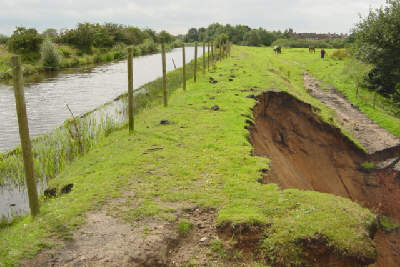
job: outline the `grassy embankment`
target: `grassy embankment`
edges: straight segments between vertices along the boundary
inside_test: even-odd
[[[201,75],[197,83],[189,82],[187,92],[178,89],[171,97],[169,108],[159,106],[144,110],[136,117],[136,134],[128,135],[126,127],[109,135],[96,145],[94,149],[68,167],[50,183],[58,187],[68,183],[75,183],[72,192],[59,198],[43,201],[41,214],[34,220],[28,217],[19,220],[0,231],[0,263],[7,266],[17,263],[21,258],[32,256],[43,248],[54,246],[54,239],[70,238],[72,232],[85,222],[85,211],[108,207],[114,214],[129,223],[150,216],[161,218],[178,223],[174,209],[168,204],[179,202],[181,208],[195,204],[218,209],[217,223],[254,224],[264,227],[266,233],[260,246],[262,253],[273,262],[298,263],[303,261],[298,241],[322,235],[333,249],[341,254],[372,258],[376,253],[368,234],[368,228],[375,218],[373,214],[347,199],[317,192],[294,190],[280,190],[276,184],[262,185],[257,182],[261,169],[268,166],[268,159],[250,156],[252,147],[247,139],[249,132],[244,128],[246,119],[243,115],[252,116],[250,109],[255,103],[253,99],[245,98],[253,87],[257,93],[271,89],[286,90],[307,102],[311,102],[321,109],[320,116],[329,121],[334,121],[325,106],[309,97],[303,88],[301,71],[293,71],[290,83],[274,70],[273,56],[269,48],[254,48],[234,47],[233,58],[219,63],[215,72],[205,76]],[[113,198],[124,198],[127,190],[136,196],[113,204],[108,201]],[[212,85],[207,81],[210,75],[220,82]],[[171,125],[159,125],[162,119],[171,120]],[[219,105],[220,111],[213,111],[209,108],[214,105]],[[227,81],[230,75],[236,76],[232,82]],[[158,148],[151,153],[145,151]],[[108,205],[120,205],[115,208]]]
[[[327,84],[333,85],[337,89],[354,105],[358,106],[362,112],[382,127],[386,129],[393,134],[400,137],[400,109],[392,105],[388,100],[377,94],[375,109],[373,106],[374,93],[366,88],[360,87],[358,98],[356,95],[356,89],[355,82],[346,70],[352,67],[348,57],[340,58],[331,57],[337,49],[327,49],[327,59],[321,60],[318,52],[315,54],[309,54],[307,49],[284,49],[282,54],[278,57],[271,58],[272,62],[275,67],[279,66],[278,69],[286,76],[288,72],[297,74],[301,71],[308,71],[314,77],[326,83],[322,88],[327,90]]]

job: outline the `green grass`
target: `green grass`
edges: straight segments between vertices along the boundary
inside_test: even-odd
[[[374,168],[375,167],[375,163],[373,162],[367,162],[369,161],[362,163],[362,165],[361,165],[363,169],[368,170],[370,170]]]
[[[180,220],[178,224],[178,233],[182,236],[187,236],[192,228],[193,228],[193,224],[189,221],[185,220]]]
[[[394,231],[400,227],[400,225],[396,223],[396,222],[393,218],[385,216],[380,216],[379,219],[379,224],[382,229],[387,232],[389,232],[389,233]]]
[[[234,47],[232,54],[234,58],[219,63],[216,70],[204,76],[200,74],[197,84],[190,81],[186,93],[179,88],[171,95],[168,108],[157,106],[145,109],[135,118],[135,134],[129,135],[126,126],[112,133],[95,144],[93,149],[66,168],[54,179],[50,181],[50,186],[59,187],[64,184],[75,183],[72,192],[59,198],[41,201],[41,214],[34,220],[27,216],[0,230],[0,265],[11,266],[18,263],[22,258],[31,257],[43,248],[55,246],[54,239],[71,239],[71,233],[85,221],[85,212],[100,209],[107,203],[107,208],[114,211],[114,215],[131,222],[150,216],[174,221],[174,210],[179,206],[197,205],[218,210],[217,224],[255,224],[263,226],[266,234],[262,241],[262,252],[274,261],[279,258],[287,262],[300,262],[298,240],[310,238],[321,234],[338,253],[370,257],[374,257],[376,252],[369,235],[369,228],[376,218],[374,214],[347,199],[317,192],[296,190],[282,190],[275,184],[262,185],[257,182],[260,176],[260,169],[268,167],[269,159],[251,156],[252,147],[248,140],[248,131],[244,129],[246,116],[253,116],[250,108],[254,106],[255,100],[245,97],[250,94],[257,94],[269,89],[287,90],[305,101],[311,102],[321,109],[319,114],[328,121],[333,121],[331,112],[323,105],[309,97],[302,86],[300,71],[292,69],[290,83],[270,70],[275,67],[268,58],[273,56],[269,48],[254,48]],[[107,200],[118,197],[125,200],[116,204]],[[160,120],[170,120],[170,125],[160,125]],[[211,85],[208,80],[210,76],[219,81]],[[217,104],[221,109],[215,112],[209,108]],[[237,76],[232,82],[228,81],[230,74]],[[256,92],[249,90],[254,87]]]

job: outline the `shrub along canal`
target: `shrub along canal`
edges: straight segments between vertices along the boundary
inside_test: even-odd
[[[54,136],[48,140],[44,137],[44,142],[33,142],[34,153],[36,148],[39,153],[45,154],[46,147],[52,142],[59,148],[62,139],[71,138],[56,132],[67,132],[59,128],[66,120],[71,119],[71,115],[66,107],[66,103],[76,116],[82,116],[96,110],[90,114],[82,126],[88,130],[84,138],[92,140],[99,129],[103,131],[122,124],[125,120],[126,100],[118,97],[127,92],[127,65],[125,60],[84,70],[79,70],[73,73],[66,71],[52,74],[38,81],[25,83],[25,93],[31,138],[36,138],[49,134]],[[24,184],[16,183],[13,176],[22,176],[22,173],[11,172],[4,175],[6,169],[13,165],[17,165],[16,158],[7,160],[0,155],[0,182],[0,218],[10,218],[15,215],[25,214],[29,208]],[[18,127],[13,89],[12,85],[0,84],[0,153],[5,153],[19,145]],[[157,90],[157,86],[142,87],[146,84],[162,76],[161,59],[161,53],[134,58],[134,89],[144,88],[135,93],[143,95],[142,100],[153,90]],[[55,175],[64,163],[60,158],[59,154],[50,154],[46,156],[39,156],[39,167],[42,171],[38,176],[43,177],[38,186],[41,193],[45,187],[45,180],[49,172]],[[182,66],[182,49],[174,49],[166,55],[167,71],[173,70]],[[190,62],[194,57],[194,47],[186,47],[186,62]],[[77,151],[63,151],[68,159]],[[40,161],[53,161],[45,166]],[[202,56],[202,50],[199,46],[198,56]],[[187,69],[187,78],[191,76],[191,72]],[[49,165],[55,165],[52,170],[49,170]],[[96,123],[101,126],[92,127]],[[112,105],[103,105],[110,102]],[[159,92],[163,91],[159,86]],[[71,146],[67,148],[71,150]]]

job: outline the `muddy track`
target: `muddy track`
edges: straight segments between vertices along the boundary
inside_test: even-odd
[[[198,266],[209,266],[213,264],[221,266],[219,258],[209,254],[209,245],[218,235],[215,222],[216,214],[215,210],[194,207],[177,212],[176,216],[194,223],[188,236],[181,236],[177,229],[177,223],[149,217],[131,224],[109,215],[103,210],[87,213],[87,223],[74,233],[72,239],[63,242],[64,246],[48,250],[44,250],[32,259],[28,259],[21,263],[20,267],[43,266],[63,267],[86,266],[95,267],[99,266],[116,267],[158,267],[189,266],[190,260],[196,258]],[[239,266],[233,264],[229,266]]]
[[[268,92],[258,97],[259,101],[253,109],[255,125],[250,128],[251,140],[254,147],[255,155],[268,157],[271,161],[271,170],[263,178],[263,183],[277,183],[283,188],[297,188],[305,190],[313,190],[333,194],[351,199],[366,207],[379,213],[393,217],[399,224],[400,220],[400,176],[398,172],[392,169],[372,170],[365,170],[361,167],[363,162],[368,161],[369,155],[359,148],[336,128],[324,122],[314,113],[311,105],[302,102],[285,92]],[[380,255],[376,266],[397,266],[395,262],[400,262],[400,235],[396,232],[389,235],[379,231],[374,238]]]
[[[337,119],[341,126],[353,135],[370,154],[370,159],[378,162],[382,162],[381,167],[384,167],[392,163],[395,158],[400,158],[400,139],[390,133],[374,122],[358,109],[358,107],[353,105],[336,89],[331,85],[328,90],[322,90],[320,86],[321,82],[311,76],[306,72],[304,75],[304,84],[310,95],[316,98],[323,103],[324,103],[336,112]],[[400,163],[396,162],[396,169],[400,171]]]

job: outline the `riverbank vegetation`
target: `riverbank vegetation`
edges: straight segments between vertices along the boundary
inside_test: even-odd
[[[31,28],[17,27],[10,37],[2,36],[0,44],[0,79],[7,79],[11,78],[10,66],[7,64],[11,56],[16,54],[21,55],[24,66],[24,74],[27,75],[39,72],[69,68],[76,68],[93,64],[108,62],[125,58],[127,55],[127,46],[134,46],[134,55],[137,56],[159,52],[161,42],[166,43],[167,50],[183,45],[181,41],[177,41],[174,36],[165,31],[157,33],[150,29],[140,29],[136,27],[126,26],[109,23],[102,24],[80,23],[76,28],[65,30],[60,32],[55,29],[48,29],[40,33],[35,29]],[[50,66],[48,61],[42,61],[50,52],[49,47],[55,47],[51,51],[52,62]],[[46,49],[41,48],[44,44]]]
[[[371,262],[376,259],[376,250],[370,237],[370,232],[376,220],[374,214],[347,199],[317,192],[292,189],[283,191],[275,184],[261,185],[258,181],[262,171],[268,169],[268,159],[252,156],[252,146],[249,142],[247,126],[252,117],[251,109],[256,102],[250,95],[273,89],[287,91],[304,101],[314,104],[320,109],[319,115],[327,121],[335,121],[333,114],[321,103],[309,96],[302,85],[302,69],[291,72],[289,84],[284,63],[278,64],[270,48],[256,48],[234,47],[231,59],[218,63],[217,68],[206,75],[199,75],[197,83],[188,82],[186,92],[179,87],[172,94],[167,108],[157,105],[146,109],[135,118],[136,131],[129,136],[126,124],[119,130],[112,132],[83,157],[73,163],[49,183],[51,187],[61,188],[65,184],[74,183],[74,188],[70,193],[57,198],[42,200],[42,213],[33,220],[29,217],[21,218],[0,231],[0,262],[7,266],[17,264],[24,258],[28,258],[43,250],[56,247],[71,239],[75,230],[85,222],[87,211],[97,212],[101,209],[107,210],[107,214],[127,224],[145,223],[148,218],[162,222],[166,220],[172,226],[164,228],[179,230],[183,218],[191,221],[191,217],[181,218],[182,214],[192,209],[213,210],[217,211],[216,226],[220,229],[231,229],[238,240],[224,240],[217,236],[210,236],[210,248],[203,253],[218,253],[212,258],[225,266],[231,266],[229,257],[218,257],[218,254],[237,255],[233,260],[247,264],[262,264],[305,265],[308,261],[302,252],[304,242],[315,240],[321,241],[337,255]],[[252,257],[239,257],[241,251],[231,252],[225,249],[231,244],[241,242],[240,236],[247,233],[256,238],[251,245],[259,254]],[[199,254],[197,250],[186,263],[197,262]],[[145,228],[143,236],[154,230]],[[167,120],[170,124],[160,124],[160,120]],[[189,235],[192,230],[187,229],[184,235]],[[179,69],[169,74],[182,73]],[[215,243],[223,244],[216,250]]]

